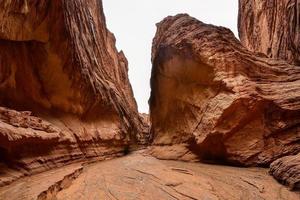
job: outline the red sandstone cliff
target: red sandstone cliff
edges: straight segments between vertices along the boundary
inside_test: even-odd
[[[163,159],[202,160],[227,163],[246,166],[267,166],[272,162],[270,172],[279,180],[293,188],[299,188],[300,116],[300,76],[299,59],[299,1],[240,1],[239,27],[242,45],[228,29],[205,24],[186,15],[165,18],[158,26],[158,31],[153,43],[153,68],[151,82],[152,91],[150,100],[151,116],[151,135],[148,134],[148,115],[139,116],[127,74],[127,61],[123,53],[116,50],[114,36],[107,30],[101,0],[1,0],[0,6],[0,186],[7,184],[20,177],[75,162],[98,160],[124,155],[131,143],[147,144],[149,139],[154,138],[151,154]],[[70,188],[74,192],[61,193],[63,199],[77,195],[78,186],[83,187],[92,196],[98,192],[94,187],[94,183],[104,184],[107,191],[106,179],[102,174],[94,175],[101,171],[108,172],[111,181],[120,187],[120,176],[128,173],[138,178],[128,177],[134,181],[149,175],[152,184],[153,174],[157,177],[154,188],[161,187],[169,195],[196,198],[212,197],[217,198],[232,190],[240,198],[246,190],[249,198],[260,197],[261,193],[271,199],[278,195],[264,192],[264,185],[270,186],[269,182],[257,186],[256,175],[251,176],[245,181],[241,175],[225,184],[224,180],[229,180],[224,171],[220,173],[221,182],[206,183],[202,180],[214,180],[214,175],[204,178],[191,171],[182,168],[182,163],[169,168],[152,158],[133,155],[134,160],[120,161],[90,169]],[[6,195],[10,197],[20,185],[13,186]],[[214,184],[228,189],[215,192]],[[238,194],[236,182],[242,186],[242,194]],[[256,188],[254,193],[249,187],[249,183]],[[23,198],[23,192],[17,192],[19,197]],[[176,173],[188,175],[188,177],[181,177]],[[53,184],[58,187],[64,181]],[[47,192],[51,193],[53,188],[49,187]],[[148,194],[153,195],[151,186]],[[35,181],[31,187],[38,187]],[[293,197],[298,194],[284,194]],[[212,173],[220,172],[219,167]],[[158,198],[165,194],[157,193]],[[44,177],[53,177],[51,173]]]
[[[47,0],[43,1],[35,0],[2,0],[0,5],[0,107],[0,138],[1,172],[7,175],[0,183],[9,182],[20,176],[63,165],[75,161],[84,160],[94,158],[100,159],[122,155],[128,145],[136,140],[136,136],[140,132],[142,119],[138,116],[137,107],[127,75],[128,70],[127,61],[123,53],[116,50],[114,35],[107,30],[101,0]],[[10,170],[15,169],[20,172],[11,176]]]
[[[152,154],[165,159],[181,159],[186,160],[197,159],[193,154],[197,155],[201,159],[247,166],[267,166],[273,161],[283,156],[300,152],[300,90],[300,68],[284,61],[271,59],[263,55],[249,51],[236,39],[231,31],[225,28],[205,24],[187,15],[178,15],[173,17],[168,17],[158,24],[158,29],[153,42],[152,60],[153,64],[151,83],[151,89],[150,108],[152,125],[151,130],[154,138]]]
[[[151,84],[152,90],[150,104],[152,125],[151,129],[154,139],[154,146],[150,153],[162,159],[200,160],[211,160],[241,165],[259,165],[266,166],[271,163],[270,173],[279,181],[288,185],[291,189],[299,187],[300,178],[299,169],[299,155],[289,156],[300,152],[300,109],[299,89],[300,83],[299,70],[300,2],[295,0],[271,1],[239,0],[239,16],[238,25],[241,42],[237,41],[229,30],[204,24],[188,16],[182,15],[167,18],[158,25],[158,30],[153,43],[152,57],[153,65]]]
[[[239,20],[238,24],[239,28],[239,33],[242,44],[250,50],[263,53],[272,58],[279,58],[287,61],[293,64],[300,65],[300,2],[296,0],[239,0]]]

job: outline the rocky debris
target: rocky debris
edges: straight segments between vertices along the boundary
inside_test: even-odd
[[[284,184],[289,186],[291,190],[292,189],[300,189],[300,152],[299,154],[291,156],[287,156],[279,159],[273,162],[270,166],[270,174],[271,174],[279,181]]]
[[[292,64],[300,65],[300,2],[297,0],[262,0],[258,1],[252,0],[239,0],[239,34],[242,44],[250,50],[256,52],[261,52],[272,58],[278,58],[286,60]]]
[[[268,176],[266,169],[250,168],[238,168],[203,164],[199,163],[189,163],[174,161],[162,161],[146,155],[142,152],[137,152],[128,156],[85,166],[80,175],[60,190],[54,190],[53,196],[49,195],[53,199],[61,199],[65,200],[72,199],[140,199],[160,199],[173,200],[178,199],[182,200],[199,199],[228,199],[232,200],[245,199],[259,199],[263,200],[284,199],[288,199],[299,200],[299,193],[289,191],[287,188],[281,186],[270,176]],[[58,180],[52,181],[51,179],[57,177],[52,175],[50,176],[48,171],[44,173],[18,180],[15,184],[8,186],[3,194],[3,188],[0,188],[0,195],[4,195],[4,200],[9,199],[5,197],[14,197],[15,200],[35,199],[26,195],[32,193],[37,194],[46,189],[35,185],[38,178],[40,180],[40,185],[46,186],[45,182],[52,182],[55,186]],[[42,175],[49,178],[49,180],[38,177]],[[61,180],[65,179],[65,175],[60,175]],[[26,192],[21,194],[26,188]],[[24,187],[25,183],[27,187]]]
[[[36,0],[1,0],[0,5],[0,105],[0,134],[1,174],[8,178],[0,183],[8,183],[21,176],[68,164],[75,161],[94,159],[104,159],[124,154],[129,145],[137,140],[136,136],[143,128],[142,123],[128,78],[128,64],[123,52],[118,52],[115,46],[115,37],[107,30],[101,0],[91,0],[87,1],[77,0],[40,1]]]
[[[168,17],[158,24],[158,30],[153,41],[152,58],[153,64],[151,82],[150,114],[152,124],[151,129],[154,139],[153,145],[168,148],[161,148],[161,152],[169,150],[168,146],[183,144],[192,152],[196,154],[202,160],[211,160],[228,163],[235,165],[252,166],[267,166],[276,159],[283,156],[300,152],[300,69],[283,61],[271,59],[263,55],[251,52],[241,45],[232,32],[225,28],[205,24],[185,14],[181,14],[173,17]]]

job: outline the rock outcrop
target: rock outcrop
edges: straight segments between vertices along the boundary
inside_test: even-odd
[[[123,154],[130,142],[135,142],[137,133],[140,132],[142,120],[139,116],[127,74],[128,70],[127,61],[123,53],[116,50],[114,35],[107,30],[101,0],[59,0],[55,1],[49,0],[42,1],[36,0],[1,0],[0,5],[0,104],[0,144],[1,177],[1,184],[6,184],[21,176],[63,165],[71,162],[95,158],[104,159]]]
[[[197,155],[199,159],[230,163],[234,165],[253,166],[267,166],[276,159],[286,155],[300,153],[300,68],[280,60],[271,59],[260,53],[253,53],[242,46],[231,31],[225,28],[205,24],[185,14],[181,14],[173,17],[168,17],[158,24],[158,29],[153,42],[152,57],[153,66],[152,70],[150,108],[152,126],[151,131],[154,138],[153,142],[155,146],[152,151],[153,155],[161,157],[163,151],[165,159],[195,159],[191,155]],[[180,146],[181,150],[174,151],[174,146]],[[164,152],[170,151],[168,155]]]
[[[289,186],[291,190],[292,189],[300,189],[300,152],[299,154],[291,156],[287,156],[279,159],[273,162],[270,166],[270,174],[271,174],[278,180],[282,183]]]
[[[292,64],[300,65],[300,2],[296,0],[239,0],[239,35],[242,43],[250,50],[263,53],[272,58],[278,58],[286,60]]]

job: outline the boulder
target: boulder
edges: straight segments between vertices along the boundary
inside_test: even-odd
[[[266,57],[264,54],[251,52],[245,48],[229,29],[206,24],[185,14],[178,15],[167,17],[157,25],[157,32],[153,41],[152,56],[151,96],[150,103],[151,132],[153,136],[153,144],[156,149],[154,155],[160,158],[161,152],[171,150],[170,154],[171,159],[179,159],[189,157],[191,152],[198,156],[199,160],[204,160],[246,166],[267,166],[276,159],[283,156],[300,152],[300,68],[281,60],[277,60]],[[169,147],[174,145],[184,147],[186,150],[174,151]],[[168,154],[164,152],[164,160]]]

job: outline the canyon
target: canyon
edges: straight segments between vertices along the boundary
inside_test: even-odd
[[[293,199],[300,199],[300,72],[299,53],[300,3],[296,0],[271,1],[239,0],[239,15],[238,24],[240,40],[227,28],[206,24],[186,14],[167,17],[157,24],[157,31],[153,40],[150,109],[149,115],[139,113],[128,76],[129,65],[124,52],[117,50],[115,37],[107,28],[101,0],[1,0],[0,8],[0,199],[36,199],[40,200],[61,199]]]

